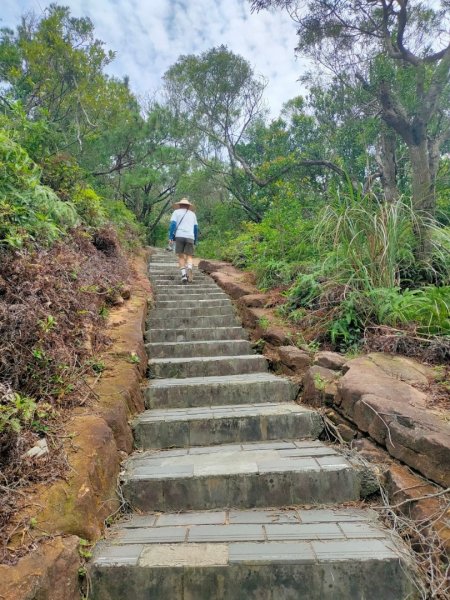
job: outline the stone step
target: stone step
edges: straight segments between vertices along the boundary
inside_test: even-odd
[[[200,282],[194,282],[190,284],[184,284],[180,282],[175,282],[170,285],[159,285],[153,286],[156,293],[159,294],[163,293],[167,294],[171,294],[178,293],[185,295],[192,293],[198,294],[200,293],[204,294],[208,294],[211,292],[216,292],[221,291],[219,287],[215,284],[204,284]]]
[[[149,600],[345,600],[401,600],[414,597],[409,572],[406,548],[398,542],[395,548],[388,533],[375,520],[372,512],[353,509],[326,510],[282,509],[269,508],[262,510],[229,510],[160,514],[137,515],[112,529],[110,537],[97,545],[88,569],[94,600]]]
[[[332,448],[317,441],[278,441],[186,448],[174,450],[149,451],[135,454],[125,462],[122,491],[124,498],[135,511],[175,511],[223,508],[250,508],[270,506],[288,506],[298,504],[332,504],[359,500],[360,492],[359,476],[347,460]]]
[[[157,274],[159,275],[151,274],[150,279],[153,285],[167,284],[171,284],[173,282],[179,283],[181,279],[181,273],[179,272],[175,274]],[[193,279],[195,282],[212,283],[213,281],[208,276],[201,274],[197,273],[193,275]]]
[[[229,356],[234,356],[247,354],[251,354],[252,350],[250,343],[246,340],[229,340],[219,341],[211,340],[213,341],[189,342],[168,342],[152,343],[146,344],[146,349],[150,358],[167,358],[172,357],[176,358],[189,357],[197,357],[218,356],[222,355]]]
[[[323,429],[323,420],[317,411],[291,403],[269,403],[178,409],[148,410],[136,417],[133,425],[135,442],[138,448],[147,449],[156,448],[185,447],[273,440],[315,438],[319,436]]]
[[[180,408],[247,404],[250,399],[252,403],[277,402],[288,402],[294,400],[298,391],[298,386],[287,379],[275,376],[269,373],[255,373],[253,374],[218,377],[201,377],[181,379],[162,379],[152,381],[144,392],[146,407],[150,409],[169,408]]]
[[[223,292],[219,290],[210,292],[197,292],[192,290],[192,288],[188,289],[186,287],[182,290],[176,290],[172,293],[168,292],[159,293],[154,289],[156,302],[163,301],[172,301],[176,302],[185,300],[186,301],[209,300],[207,299],[216,300],[225,300],[230,301],[229,297]]]
[[[148,271],[151,276],[156,275],[180,275],[180,271],[181,271],[180,267],[173,265],[158,265],[154,266],[149,266]],[[200,275],[205,277],[209,277],[207,274],[195,267],[192,269],[193,275]]]
[[[149,268],[149,274],[151,278],[172,278],[174,277],[178,278],[181,274],[181,270],[179,267],[175,267],[163,266],[165,267]],[[192,272],[194,276],[197,276],[202,278],[211,280],[210,276],[196,268],[192,268]]]
[[[176,307],[165,308],[158,305],[150,312],[151,318],[171,320],[175,317],[194,317],[222,315],[235,315],[234,307],[229,303],[228,305],[218,306],[206,306],[184,307],[180,305]]]
[[[190,300],[182,297],[178,300],[158,300],[154,303],[156,308],[192,308],[203,307],[208,308],[216,306],[232,306],[231,301],[227,298],[211,298],[206,297],[202,299],[196,299]]]
[[[145,338],[149,343],[154,342],[172,342],[222,340],[247,339],[247,333],[241,326],[234,326],[232,327],[201,328],[167,330],[165,329],[153,329],[145,332]]]
[[[174,342],[209,341],[234,340],[248,340],[247,332],[239,325],[234,324],[230,326],[220,327],[199,327],[172,329],[155,328],[149,329],[145,332],[145,340],[149,343],[165,342],[169,343]]]
[[[231,375],[243,374],[267,371],[268,367],[267,361],[263,356],[254,354],[252,355],[224,356],[194,357],[182,358],[159,358],[148,360],[149,378],[184,378]]]
[[[235,326],[240,324],[236,316],[234,314],[230,315],[200,316],[174,316],[169,319],[167,317],[163,318],[156,318],[150,317],[147,324],[149,329],[158,329],[165,328],[166,330],[200,328],[229,327]]]

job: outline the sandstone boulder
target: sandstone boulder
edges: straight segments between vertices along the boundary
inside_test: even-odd
[[[217,284],[233,299],[237,299],[243,296],[256,293],[256,287],[232,275],[219,271],[212,273],[212,277]]]
[[[339,374],[335,371],[316,365],[308,369],[305,374],[303,380],[303,392],[302,396],[303,402],[316,407],[320,407],[326,404],[332,404],[337,392],[336,384]]]
[[[328,369],[340,371],[348,360],[340,354],[334,352],[326,351],[320,351],[322,352],[317,352],[314,358],[314,364]]]
[[[294,346],[280,346],[278,349],[278,354],[281,362],[291,369],[296,374],[303,374],[312,365],[312,358],[308,353]]]
[[[230,263],[222,261],[203,259],[201,259],[198,264],[198,268],[203,271],[209,274],[218,271],[231,267]]]
[[[361,431],[366,432],[377,442],[386,447],[390,454],[418,471],[430,479],[442,485],[448,486],[450,482],[450,473],[448,467],[450,463],[450,426],[437,416],[425,410],[427,399],[426,395],[399,378],[403,370],[397,370],[397,379],[388,374],[369,356],[356,359],[347,363],[348,370],[338,383],[338,391],[335,402],[343,416],[356,424]],[[414,373],[407,371],[410,381]]]
[[[75,536],[57,537],[40,545],[30,554],[24,557],[14,566],[0,565],[0,599],[5,600],[35,600],[39,599],[52,600],[79,600],[80,594],[78,583],[78,571],[80,564],[80,557],[78,551],[79,538]]]
[[[264,308],[270,300],[269,295],[265,294],[248,294],[241,297],[239,301],[248,307]]]

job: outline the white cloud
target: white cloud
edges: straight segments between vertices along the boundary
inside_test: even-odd
[[[249,3],[245,0],[95,0],[64,0],[61,4],[69,6],[74,17],[88,16],[94,23],[96,37],[104,41],[106,48],[116,51],[116,59],[108,68],[108,73],[121,77],[129,75],[131,88],[140,95],[152,94],[162,86],[161,76],[183,54],[199,53],[221,44],[248,60],[257,74],[263,75],[269,81],[265,96],[273,116],[277,115],[283,103],[303,91],[297,80],[302,71],[302,64],[294,58],[294,50],[296,43],[295,24],[282,11],[251,13]],[[20,15],[31,10],[40,13],[46,5],[39,0],[3,0],[0,25],[14,27],[19,21]]]

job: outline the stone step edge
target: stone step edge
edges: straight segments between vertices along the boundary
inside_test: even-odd
[[[241,345],[244,343],[250,344],[249,340],[231,339],[225,340],[207,340],[193,341],[171,342],[151,342],[145,343],[145,347],[163,347],[161,348],[176,346],[180,346],[185,347],[192,346],[200,344],[208,345],[221,344],[225,344],[232,343],[237,345]]]
[[[196,363],[216,362],[221,361],[221,362],[241,360],[243,361],[250,360],[255,362],[265,358],[261,355],[257,354],[247,354],[245,355],[225,355],[202,357],[196,357],[152,358],[148,360],[149,366],[156,365],[163,365],[172,363],[181,365],[183,364]]]
[[[191,385],[204,385],[221,384],[225,383],[230,384],[267,383],[278,383],[283,382],[284,385],[292,385],[290,381],[282,377],[276,376],[266,372],[256,373],[232,375],[216,376],[194,377],[181,379],[169,378],[154,379],[146,388],[163,387],[184,386]]]

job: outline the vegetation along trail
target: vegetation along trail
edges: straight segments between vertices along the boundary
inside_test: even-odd
[[[134,39],[117,5],[102,13],[50,4],[35,14],[31,1],[20,0],[12,13],[8,1],[0,13],[0,389],[0,598],[9,600],[152,597],[169,599],[408,598],[449,599],[450,345],[450,9],[448,1],[370,0],[360,2],[279,0],[201,1],[184,5],[166,0],[157,7],[134,7],[149,47],[141,49],[129,75],[115,75]],[[192,202],[197,220],[194,266],[185,285],[167,247],[172,210]],[[295,54],[297,67],[291,78],[297,93],[283,97],[282,109],[274,108],[269,71],[277,82]],[[280,42],[277,65],[264,73],[251,52],[264,35],[267,54]],[[113,21],[128,40],[126,49],[108,50],[112,38],[100,42],[97,31],[114,33]],[[134,69],[145,63],[146,72],[162,79],[143,94]],[[295,51],[285,40],[296,30]]]

